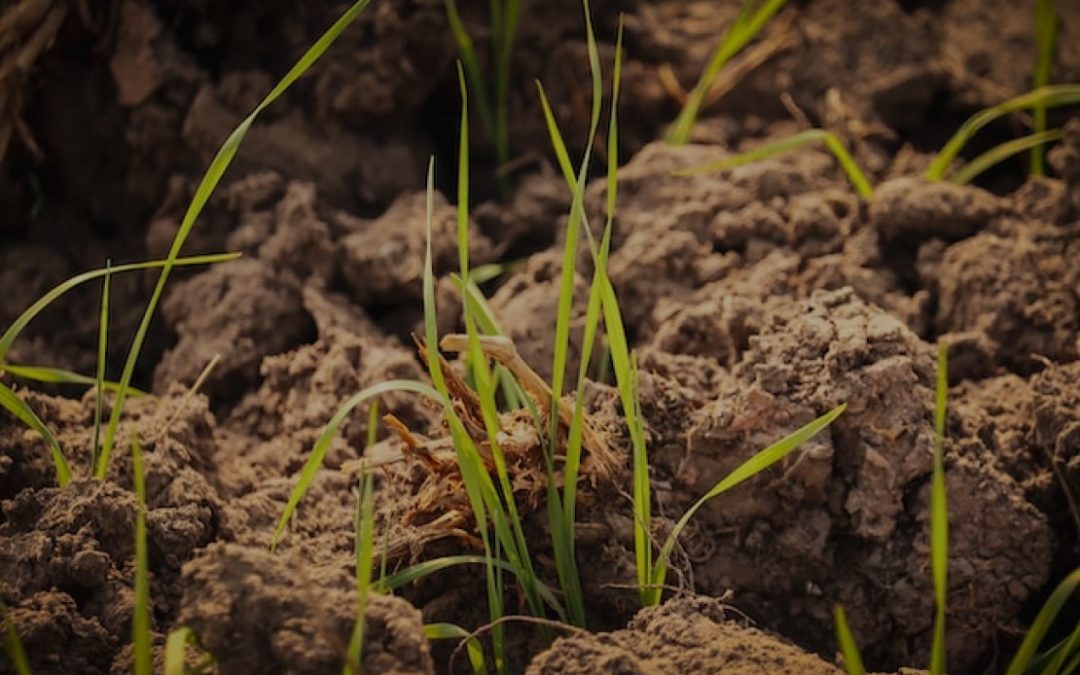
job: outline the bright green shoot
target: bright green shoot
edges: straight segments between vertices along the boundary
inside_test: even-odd
[[[169,632],[166,640],[164,658],[164,675],[189,675],[207,672],[214,663],[212,655],[204,652],[201,661],[190,669],[187,665],[187,648],[192,647],[202,651],[194,631],[187,627],[179,627]]]
[[[487,675],[487,669],[483,649],[477,638],[463,628],[455,624],[447,623],[436,623],[424,625],[424,636],[430,640],[465,640],[466,650],[474,675]]]
[[[874,191],[869,180],[836,135],[828,131],[820,129],[810,129],[776,141],[770,142],[746,152],[738,154],[720,161],[706,165],[677,171],[675,175],[684,176],[715,172],[733,168],[799,149],[822,141],[841,167],[858,194],[865,199],[871,198]]]
[[[842,606],[836,605],[834,609],[834,620],[836,631],[837,642],[844,660],[844,667],[847,675],[865,675],[865,670],[860,652],[851,631]]]
[[[107,352],[107,347],[109,316],[109,305],[111,274],[111,261],[106,262],[106,274],[103,279],[102,296],[100,310],[98,343],[97,366],[95,384],[94,434],[90,468],[91,474],[97,464],[100,453],[100,437],[104,399],[104,388]]]
[[[1054,11],[1053,0],[1035,0],[1036,28],[1036,62],[1033,83],[1034,88],[1044,87],[1049,83],[1057,30],[1057,19]],[[1040,144],[1031,147],[1031,175],[1043,175],[1045,170],[1044,147]],[[1045,105],[1040,104],[1035,106],[1033,113],[1034,131],[1036,135],[1045,131],[1047,123],[1047,111]]]
[[[135,529],[135,556],[134,605],[132,625],[133,639],[134,671],[135,675],[152,675],[151,629],[146,512],[146,494],[141,443],[137,435],[133,435],[131,441],[132,461],[135,491],[137,502]]]
[[[677,522],[661,548],[652,572],[652,588],[648,589],[648,605],[655,605],[660,601],[671,556],[678,539],[690,520],[706,503],[769,468],[827,427],[846,410],[847,404],[841,404],[792,433],[757,453],[726,476],[689,508]]]
[[[235,156],[246,134],[260,113],[278,98],[317,61],[326,50],[371,1],[357,0],[305,53],[246,118],[232,132],[218,151],[200,182],[177,231],[127,356],[95,471],[95,477],[105,478],[125,400],[141,350],[147,336],[152,319],[169,277],[183,246],[208,200]]]
[[[1032,109],[1040,106],[1051,108],[1080,104],[1080,85],[1070,84],[1044,86],[1006,101],[1000,104],[983,110],[975,114],[965,121],[927,169],[926,177],[931,180],[939,180],[943,179],[950,165],[970,139],[984,127],[1002,117],[1017,111]]]
[[[1040,611],[1024,638],[1019,649],[1007,669],[1006,675],[1024,675],[1031,672],[1030,668],[1037,660],[1036,653],[1061,610],[1080,585],[1080,567],[1071,573],[1057,586]],[[1080,651],[1080,626],[1078,626],[1041,670],[1037,671],[1047,675],[1072,672],[1069,668],[1075,669],[1077,665],[1076,659]]]
[[[1005,142],[981,154],[955,172],[950,180],[955,183],[961,185],[969,183],[976,177],[993,166],[1017,154],[1029,149],[1041,151],[1046,143],[1062,140],[1065,132],[1061,129],[1053,129],[1032,134]],[[1042,157],[1041,153],[1037,156]]]
[[[6,653],[17,675],[31,675],[31,671],[26,653],[13,620],[5,603],[0,598],[0,617],[5,625],[5,645]]]
[[[935,445],[931,488],[930,539],[931,564],[935,604],[935,614],[931,652],[930,675],[944,675],[946,668],[946,650],[945,637],[948,560],[948,512],[943,457],[945,432],[947,417],[948,373],[948,344],[942,341],[939,346],[936,377],[935,416]]]
[[[373,568],[375,531],[374,506],[374,484],[373,473],[361,464],[355,532],[355,540],[357,603],[357,613],[348,648],[348,660],[342,672],[346,675],[351,672],[358,675],[361,671],[366,609],[371,587]],[[379,417],[379,406],[376,398],[369,408],[367,444],[367,449],[374,445],[377,435],[377,425]]]
[[[494,67],[494,97],[489,99],[488,90],[480,64],[480,58],[459,14],[456,0],[445,0],[448,22],[457,45],[473,96],[477,103],[482,124],[489,140],[494,144],[498,165],[504,165],[510,160],[509,133],[509,98],[511,65],[519,15],[519,0],[489,0],[489,14],[492,44],[491,48]]]
[[[165,261],[151,261],[95,270],[77,275],[57,285],[20,314],[5,330],[0,337],[0,374],[7,373],[19,378],[48,383],[94,385],[97,379],[60,369],[36,366],[22,366],[6,363],[5,359],[11,346],[22,331],[37,315],[70,290],[84,283],[116,273],[147,269],[164,266]],[[0,382],[0,407],[7,410],[27,426],[42,436],[50,450],[58,485],[65,486],[71,478],[71,472],[58,440],[31,408],[10,388]],[[178,259],[176,266],[201,265],[236,259],[240,254],[217,254]],[[120,389],[120,384],[104,382],[103,387],[116,391]],[[129,388],[132,395],[143,393]]]
[[[51,452],[57,483],[62,488],[71,480],[71,471],[57,439],[52,432],[29,406],[10,388],[0,381],[0,406],[8,411],[30,428],[38,433],[45,441]]]
[[[693,128],[704,104],[705,99],[725,65],[743,49],[763,28],[774,15],[785,5],[787,0],[747,0],[733,24],[728,29],[711,56],[697,84],[689,94],[682,110],[670,129],[666,137],[667,142],[674,145],[683,145],[689,142]]]

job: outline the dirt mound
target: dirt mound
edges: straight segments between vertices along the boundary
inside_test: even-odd
[[[625,629],[609,633],[561,638],[548,650],[535,657],[526,672],[531,675],[578,674],[619,672],[636,675],[656,675],[669,672],[754,674],[766,672],[791,674],[838,675],[844,671],[775,637],[745,625],[719,601],[711,598],[691,597],[671,600],[660,607],[642,610]]]

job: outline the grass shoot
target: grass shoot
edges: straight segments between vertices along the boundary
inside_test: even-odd
[[[366,7],[371,0],[357,0],[341,16],[301,57],[243,121],[232,132],[218,151],[201,180],[179,226],[129,350],[121,376],[115,402],[112,408],[94,475],[102,479],[106,474],[124,403],[142,347],[148,334],[150,324],[165,287],[183,246],[208,200],[235,156],[245,136],[261,112],[276,100],[319,59],[326,50]]]
[[[465,640],[466,650],[474,675],[488,675],[483,649],[478,639],[463,628],[455,624],[447,623],[435,623],[424,625],[424,635],[430,640]]]
[[[752,40],[756,37],[772,17],[786,4],[787,0],[746,0],[733,24],[727,30],[712,54],[699,80],[688,96],[683,108],[668,132],[666,138],[667,142],[674,145],[683,145],[689,142],[693,128],[702,109],[707,95],[726,64],[734,57]]]
[[[179,627],[169,632],[166,639],[164,657],[164,675],[197,675],[208,671],[212,666],[214,662],[213,656],[201,650],[196,634],[189,627]],[[187,651],[189,647],[193,648],[203,653],[203,658],[193,667],[187,667]]]
[[[937,360],[934,416],[935,438],[930,500],[930,543],[931,565],[935,605],[935,613],[929,670],[932,675],[944,675],[946,668],[946,649],[945,636],[946,614],[946,599],[948,583],[948,547],[949,533],[947,496],[943,458],[947,415],[948,381],[948,344],[940,341]]]
[[[1080,85],[1069,84],[1065,85],[1050,85],[1038,88],[976,113],[966,120],[944,146],[927,170],[925,176],[930,180],[942,180],[953,161],[959,154],[970,139],[984,127],[1002,117],[1017,111],[1032,109],[1037,107],[1052,108],[1080,104]]]
[[[1036,46],[1036,62],[1033,80],[1033,88],[1039,88],[1049,84],[1057,30],[1057,18],[1054,11],[1053,0],[1035,0]],[[1045,174],[1045,161],[1043,144],[1031,146],[1030,173],[1037,176]],[[1047,124],[1047,110],[1045,105],[1037,104],[1033,111],[1033,130],[1035,135],[1045,132]]]
[[[348,647],[348,660],[344,671],[345,675],[351,672],[358,675],[361,671],[366,609],[372,581],[375,536],[374,501],[374,490],[373,473],[361,464],[358,491],[358,498],[355,531],[355,552],[356,562],[355,571],[357,594],[357,612],[354,626]],[[369,409],[366,449],[372,447],[376,440],[379,415],[378,399],[374,399]]]
[[[1002,143],[981,154],[956,171],[949,180],[960,185],[969,183],[980,174],[995,165],[1009,158],[1026,150],[1041,150],[1046,143],[1062,140],[1065,132],[1061,129],[1052,129],[1028,135]]]
[[[107,352],[111,271],[111,261],[106,261],[106,273],[103,279],[99,318],[97,365],[95,384],[95,399],[93,443],[91,456],[90,473],[96,467],[100,453],[101,441],[102,416],[104,403],[104,388]]]
[[[716,172],[733,168],[799,149],[822,141],[839,164],[860,197],[868,200],[873,194],[873,189],[869,180],[836,135],[828,131],[816,128],[803,131],[788,137],[766,143],[758,147],[714,163],[676,171],[675,175],[685,176]]]
[[[4,602],[0,598],[0,617],[5,625],[5,651],[16,675],[31,675],[32,673],[26,653],[20,637],[9,610]]]
[[[834,610],[834,619],[837,641],[843,660],[843,664],[847,675],[866,675],[861,655],[848,623],[844,609],[841,605],[835,605]]]

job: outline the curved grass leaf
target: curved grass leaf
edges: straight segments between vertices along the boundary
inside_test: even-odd
[[[134,670],[135,675],[152,675],[151,627],[146,514],[146,495],[141,445],[137,433],[132,436],[131,447],[134,486],[137,502],[135,529],[134,605],[132,622]]]
[[[869,180],[839,139],[831,132],[821,129],[809,129],[779,140],[766,143],[753,149],[710,164],[676,171],[673,175],[686,176],[721,171],[756,162],[771,157],[799,149],[818,142],[823,142],[841,167],[858,194],[866,200],[873,196],[873,189]]]
[[[979,111],[965,121],[945,145],[928,168],[925,175],[929,180],[941,180],[951,164],[969,140],[980,130],[992,122],[1015,111],[1029,109],[1041,106],[1052,108],[1080,104],[1080,84],[1044,86],[1013,98],[995,106]]]
[[[79,274],[60,283],[35,302],[10,324],[0,336],[0,363],[3,363],[11,345],[21,332],[38,314],[69,291],[80,285],[109,275],[165,267],[166,260],[150,261],[120,265],[109,268],[101,268]],[[174,266],[180,267],[212,264],[234,260],[241,257],[241,253],[227,253],[194,256],[175,259]]]
[[[48,384],[75,385],[94,387],[97,383],[97,378],[64,369],[51,367],[16,364],[4,364],[0,366],[0,371],[5,372],[17,378],[32,381]],[[102,385],[102,391],[116,391],[120,385],[116,381],[103,380]],[[147,392],[133,387],[129,387],[129,396],[137,397],[148,396]]]
[[[380,592],[388,593],[440,571],[457,566],[470,564],[487,565],[489,561],[484,555],[453,555],[419,562],[378,580],[375,584],[375,588]],[[546,584],[539,582],[539,593],[552,609],[559,610],[560,604],[553,590]],[[508,572],[515,573],[514,568],[504,560],[498,559],[491,559],[490,563],[492,566]]]
[[[1064,139],[1064,131],[1060,129],[1053,129],[1029,135],[1003,143],[983,153],[956,171],[950,180],[955,183],[961,185],[969,183],[976,177],[988,169],[1013,156],[1028,149],[1039,150],[1047,143]],[[1032,175],[1040,175],[1035,173],[1033,168]],[[1042,157],[1041,153],[1037,156]]]
[[[1025,636],[1020,647],[1010,663],[1005,675],[1023,675],[1034,660],[1039,646],[1043,641],[1061,610],[1080,585],[1080,567],[1063,579],[1044,604]]]
[[[459,640],[466,640],[466,650],[472,668],[475,675],[486,675],[487,671],[483,649],[479,641],[470,633],[463,628],[455,624],[446,623],[424,624],[424,634],[427,639],[432,640],[454,639]]]
[[[1053,0],[1035,0],[1036,22],[1036,62],[1032,86],[1036,88],[1049,84],[1050,75],[1057,30],[1057,19],[1054,11]],[[1040,144],[1031,147],[1031,175],[1041,175],[1045,174],[1044,149]],[[1039,104],[1033,110],[1034,132],[1038,134],[1046,130],[1047,118],[1046,106]]]
[[[246,134],[261,112],[278,98],[317,61],[326,50],[369,3],[371,0],[357,0],[301,57],[254,109],[232,132],[218,151],[199,184],[178,229],[130,348],[120,379],[120,386],[111,412],[95,474],[99,479],[105,476],[125,400],[141,350],[147,336],[152,319],[169,277],[183,246],[208,200],[235,156]]]
[[[834,619],[837,642],[844,659],[844,667],[847,675],[865,675],[865,670],[859,649],[848,624],[844,610],[841,605],[835,605],[834,610]]]
[[[690,520],[705,503],[765,470],[780,460],[828,426],[846,410],[847,403],[840,405],[756,454],[732,471],[689,508],[677,522],[661,548],[653,572],[651,594],[656,596],[652,604],[657,604],[664,584],[671,554],[678,539]]]
[[[444,402],[445,400],[439,393],[424,383],[408,380],[391,380],[368,387],[354,395],[341,405],[324,428],[311,451],[298,480],[290,494],[287,504],[276,526],[271,545],[271,551],[275,551],[284,533],[290,519],[309,488],[324,460],[326,454],[341,425],[357,406],[380,395],[396,391],[412,392],[426,396],[435,401]]]
[[[58,441],[55,436],[31,408],[10,388],[0,381],[0,407],[6,409],[26,425],[42,436],[50,450],[58,485],[63,488],[71,480],[71,471]]]
[[[16,675],[33,675],[23,645],[6,604],[0,598],[0,617],[5,625],[5,644],[6,652]]]
[[[667,134],[666,139],[669,144],[682,145],[688,142],[706,97],[726,63],[741,51],[762,29],[773,16],[785,5],[787,0],[766,0],[760,4],[752,0],[747,0],[735,21],[728,29],[712,54],[699,80],[688,96],[683,108]]]
[[[945,633],[948,578],[948,547],[949,531],[947,497],[943,459],[945,430],[947,417],[948,375],[948,344],[942,341],[939,345],[935,392],[935,445],[931,489],[930,538],[931,565],[935,604],[935,614],[931,652],[930,675],[944,675],[946,668],[946,650]]]
[[[195,634],[189,627],[180,627],[169,632],[166,640],[164,657],[165,661],[164,668],[164,675],[184,675],[188,672],[186,664],[186,652],[187,646],[196,644]]]

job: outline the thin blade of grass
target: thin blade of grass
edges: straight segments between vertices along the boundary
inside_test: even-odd
[[[360,471],[354,541],[356,564],[355,572],[357,596],[357,613],[347,652],[348,657],[342,673],[346,675],[350,672],[359,674],[362,659],[367,602],[370,594],[374,555],[374,483],[372,473],[363,469]],[[367,443],[365,451],[373,445],[376,437],[379,406],[378,399],[374,399],[369,410]]]
[[[55,436],[31,408],[10,388],[0,381],[0,407],[6,409],[26,425],[42,436],[50,450],[58,485],[62,487],[66,486],[71,479],[71,471],[58,441]]]
[[[135,675],[152,675],[151,626],[146,515],[146,494],[141,444],[137,434],[133,434],[131,442],[134,487],[137,503],[135,531],[134,605],[132,622],[134,671]]]
[[[80,285],[109,275],[164,267],[166,260],[150,261],[120,265],[110,268],[101,268],[79,274],[64,281],[53,288],[20,314],[5,330],[0,339],[0,365],[4,362],[11,345],[25,327],[42,311],[69,291]],[[173,266],[181,267],[214,264],[234,260],[241,257],[242,253],[225,253],[194,256],[176,259]]]
[[[1049,84],[1057,27],[1057,21],[1052,0],[1035,0],[1036,32],[1036,62],[1032,87],[1037,88]],[[1045,174],[1044,148],[1042,144],[1031,146],[1031,174],[1037,176]],[[1035,105],[1033,113],[1034,131],[1037,134],[1046,130],[1047,112],[1045,105]]]
[[[497,137],[496,126],[475,46],[460,16],[455,0],[445,0],[448,23],[458,48],[460,57],[467,72],[469,85],[479,103],[479,108],[481,119],[485,132],[495,145],[500,165],[507,160],[502,157]]]
[[[187,627],[181,627],[170,631],[166,638],[164,658],[164,675],[186,675],[190,672],[186,663],[186,651],[188,646],[198,646],[194,631]]]
[[[199,184],[178,229],[128,353],[120,380],[120,384],[109,419],[95,477],[104,478],[129,387],[154,314],[172,270],[183,246],[208,200],[235,156],[246,134],[260,113],[278,98],[317,61],[326,50],[369,3],[371,0],[357,0],[301,57],[254,109],[232,132],[218,151]]]
[[[518,22],[519,8],[518,0],[504,0],[500,20],[500,28],[495,51],[495,118],[496,132],[495,136],[497,156],[500,166],[505,164],[509,159],[509,100],[511,65]],[[498,5],[499,0],[494,0],[493,5]]]
[[[1059,583],[1038,613],[1006,671],[1006,675],[1023,675],[1034,659],[1039,646],[1049,631],[1061,610],[1080,584],[1080,568],[1077,568]]]
[[[1015,97],[995,106],[979,111],[966,120],[945,145],[928,168],[925,175],[930,180],[941,180],[954,160],[969,140],[980,130],[994,121],[1015,111],[1030,109],[1040,105],[1049,108],[1080,104],[1080,84],[1045,86]]]
[[[455,555],[431,559],[411,565],[388,576],[380,578],[374,585],[379,592],[388,593],[440,571],[460,565],[488,565],[488,557],[481,555]],[[554,609],[559,609],[559,604],[555,594],[551,588],[540,582],[540,592],[545,601]],[[514,569],[510,564],[503,560],[496,558],[490,561],[491,565],[505,571],[514,573]]]
[[[424,636],[430,640],[446,640],[451,639],[466,640],[466,648],[469,661],[475,675],[486,675],[487,671],[483,649],[478,640],[472,634],[456,624],[446,623],[424,624]]]
[[[943,459],[945,432],[947,417],[948,375],[948,344],[942,341],[939,345],[935,392],[935,445],[931,491],[930,536],[931,565],[935,600],[935,614],[930,666],[931,675],[944,675],[946,668],[946,649],[945,636],[948,563],[948,544],[949,534],[947,497]]]
[[[688,96],[683,108],[673,124],[666,137],[667,142],[674,145],[682,145],[688,142],[701,110],[705,98],[720,73],[729,60],[738,54],[762,29],[773,16],[786,4],[786,0],[767,0],[760,6],[755,8],[752,0],[747,0],[738,17],[715,48],[699,80]]]
[[[94,427],[90,473],[94,472],[100,453],[100,438],[104,400],[104,390],[107,350],[109,315],[109,302],[111,278],[111,260],[106,260],[106,273],[103,279],[102,293],[100,307],[97,362],[96,367],[95,390]]]
[[[48,384],[75,385],[94,387],[97,383],[96,378],[64,369],[45,366],[39,366],[20,364],[2,364],[0,368],[0,372],[5,372],[20,379]],[[114,391],[120,386],[116,381],[103,380],[102,385],[104,391]],[[129,397],[143,397],[149,395],[145,391],[129,386]]]
[[[843,607],[839,604],[834,607],[834,619],[837,641],[839,647],[844,660],[844,667],[847,675],[865,675],[865,670],[860,652],[849,625]]]
[[[1072,657],[1077,664],[1080,664],[1080,632],[1080,621],[1071,634],[1064,640],[1046,667],[1042,672],[1042,675],[1061,675],[1061,673],[1069,673],[1076,669],[1076,665],[1066,667],[1066,661]]]
[[[715,163],[681,170],[674,172],[675,176],[687,176],[721,171],[756,162],[768,158],[799,149],[818,142],[823,142],[836,160],[859,195],[865,199],[871,198],[874,191],[869,180],[839,139],[832,133],[822,129],[809,129],[779,140],[767,143],[746,152],[738,154]]]
[[[677,522],[665,541],[657,558],[653,573],[653,586],[652,593],[659,595],[664,584],[670,557],[679,537],[691,519],[704,504],[748,479],[757,475],[785,457],[804,443],[812,438],[827,427],[847,409],[847,403],[838,406],[775,443],[760,451],[740,465],[719,482],[689,508]]]
[[[535,574],[500,441],[501,431],[491,374],[486,357],[481,349],[470,296],[466,294],[463,299],[463,313],[469,344],[469,354],[477,384],[476,391],[479,400],[490,452],[501,492],[501,500],[497,494],[489,501],[488,508],[496,521],[505,521],[513,541],[501,541],[510,561],[516,567],[531,609],[535,613],[543,616],[543,605],[537,591]],[[459,64],[458,70],[461,101],[461,116],[459,134],[457,237],[461,279],[469,279],[469,203],[470,187],[468,101],[468,93],[463,70]]]
[[[33,675],[23,645],[6,604],[0,598],[0,617],[5,625],[5,642],[6,652],[16,675]]]
[[[311,451],[298,480],[290,494],[288,501],[276,526],[271,545],[271,552],[275,551],[295,510],[305,495],[322,464],[326,454],[340,427],[356,407],[369,400],[387,393],[399,391],[419,394],[446,405],[447,403],[441,394],[422,382],[407,380],[390,380],[366,388],[354,395],[342,404],[324,428]]]
[[[1042,149],[1045,144],[1064,139],[1064,129],[1052,129],[1029,135],[1003,143],[981,154],[955,172],[950,180],[957,184],[963,185],[968,183],[988,169],[1017,154],[1029,149],[1034,151]],[[1040,151],[1039,157],[1043,156]]]

